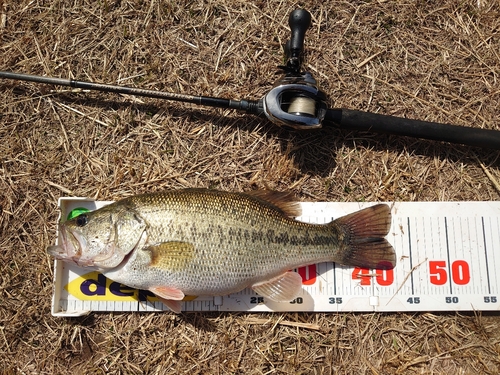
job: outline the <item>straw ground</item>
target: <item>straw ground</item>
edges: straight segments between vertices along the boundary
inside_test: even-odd
[[[228,110],[199,108],[192,105],[119,95],[78,91],[30,83],[2,80],[0,86],[0,373],[41,374],[159,373],[338,374],[497,374],[500,370],[500,320],[497,314],[473,313],[311,314],[307,313],[269,314],[194,313],[181,315],[163,314],[107,313],[73,319],[51,318],[52,261],[44,249],[54,242],[58,197],[72,195],[112,200],[143,192],[190,187],[202,187],[241,191],[263,188],[294,191],[298,199],[318,201],[389,201],[498,200],[500,173],[497,152],[392,136],[325,129],[313,132],[296,132],[277,128],[267,121]],[[413,118],[499,130],[500,98],[500,5],[496,0],[392,1],[262,1],[192,1],[128,0],[82,1],[0,0],[0,69],[20,72],[227,98],[260,98],[274,85],[276,66],[282,64],[282,46],[289,36],[288,14],[300,5],[313,13],[313,24],[306,37],[306,65],[330,97],[330,105]]]

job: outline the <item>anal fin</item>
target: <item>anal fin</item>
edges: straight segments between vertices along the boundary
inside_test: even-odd
[[[183,292],[177,288],[171,287],[159,286],[161,287],[153,287],[148,289],[153,293],[159,298],[162,303],[166,305],[169,309],[176,313],[181,313],[181,302],[185,296]]]
[[[181,313],[182,309],[182,301],[173,300],[169,300],[159,297],[158,297],[161,302],[166,306],[173,312],[178,314]]]
[[[252,285],[252,289],[259,294],[272,300],[278,302],[287,302],[291,301],[297,297],[302,289],[302,278],[298,273],[289,271],[274,278]]]

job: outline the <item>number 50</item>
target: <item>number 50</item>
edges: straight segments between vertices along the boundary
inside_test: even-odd
[[[448,279],[448,272],[446,262],[445,260],[437,260],[433,261],[429,261],[430,282],[435,285],[443,285],[447,283]],[[451,274],[452,280],[455,284],[460,285],[465,285],[469,283],[470,279],[470,268],[468,263],[464,260],[455,260],[451,265]]]

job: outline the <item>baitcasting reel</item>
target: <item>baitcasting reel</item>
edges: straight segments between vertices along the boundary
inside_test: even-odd
[[[270,121],[276,124],[291,127],[297,129],[309,129],[320,128],[325,117],[327,109],[326,100],[326,95],[318,88],[315,80],[309,72],[305,72],[296,77],[288,74],[283,77],[276,85],[263,99],[263,111]]]
[[[286,65],[278,67],[286,73],[263,99],[263,109],[265,114],[271,122],[297,129],[312,129],[321,127],[327,111],[326,94],[319,89],[316,81],[310,73],[301,71],[304,38],[305,34],[311,23],[311,15],[305,10],[296,10],[290,14],[289,23],[292,32],[291,39],[286,43],[285,51],[287,60]]]
[[[279,67],[284,75],[269,92],[260,100],[238,100],[173,93],[66,79],[0,71],[0,78],[6,78],[58,85],[90,90],[94,90],[157,98],[191,103],[205,106],[236,109],[260,116],[265,115],[272,123],[296,129],[316,129],[325,126],[333,126],[344,129],[368,131],[414,137],[500,150],[500,131],[408,119],[353,110],[327,107],[327,96],[318,86],[316,81],[310,73],[301,70],[305,34],[311,23],[311,16],[308,11],[301,9],[291,12],[289,19],[291,37],[285,48],[287,64]]]

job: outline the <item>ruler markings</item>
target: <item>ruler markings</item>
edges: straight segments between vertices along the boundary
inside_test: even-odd
[[[453,294],[452,275],[451,265],[450,254],[449,242],[448,231],[448,224],[447,217],[444,217],[445,231],[445,237],[446,249],[447,257],[448,265],[447,263],[448,272],[449,278],[448,276],[450,289],[450,294]],[[453,222],[453,217],[452,220]]]
[[[426,221],[424,217],[421,217],[422,227],[418,234],[416,238],[418,244],[423,243],[423,246],[419,246],[419,253],[427,254],[429,250],[432,251],[432,257],[428,257],[431,259],[437,258],[434,254],[435,248],[433,245],[432,226],[432,216],[429,220],[430,226],[428,229],[426,226]],[[422,284],[426,286],[426,290],[425,294],[440,294],[438,289],[430,283]],[[428,279],[429,267],[426,267],[425,271],[421,273],[420,278],[420,282],[424,278]],[[423,238],[423,241],[420,243],[419,239],[420,234]],[[427,239],[430,237],[430,240]],[[419,233],[422,232],[422,234]]]
[[[489,269],[489,262],[487,253],[488,249],[485,236],[486,236],[484,217],[479,222],[479,217],[474,221],[468,219],[470,231],[474,231],[474,238],[471,234],[470,252],[472,260],[474,259],[474,255],[473,251],[476,250],[477,254],[477,265],[478,275],[474,279],[480,281],[480,287],[475,290],[475,294],[485,293],[491,293],[490,277],[488,267]]]
[[[336,296],[338,295],[337,284],[337,263],[334,262],[333,265],[332,269],[333,273],[333,295]],[[334,217],[330,217],[330,221],[334,221]]]
[[[464,251],[464,246],[467,244],[464,241],[464,234],[462,224],[462,218],[458,217],[459,218],[453,218],[453,229],[454,229],[452,238],[453,242],[453,248],[455,255],[455,259],[460,259],[460,257],[466,261],[469,266],[469,273],[473,275],[473,265],[472,261],[469,261],[471,257],[466,257]],[[471,289],[467,283],[466,285],[458,289],[464,289],[468,292],[472,293]],[[470,239],[470,231],[468,234],[469,241]],[[457,219],[459,224],[455,225],[455,224]],[[466,276],[462,274],[462,279]],[[457,235],[458,237],[460,241],[457,241]],[[462,268],[462,273],[465,272]],[[459,242],[461,246],[458,245]]]
[[[413,268],[412,241],[411,234],[410,217],[407,217],[407,225],[408,237],[408,241],[409,247],[408,245],[409,254],[410,270],[414,269]],[[411,272],[410,276],[411,294],[413,295],[415,294],[414,287],[414,281],[413,272],[409,271]]]
[[[479,280],[479,286],[474,283],[469,287],[472,294],[477,294],[481,292],[483,288],[483,283],[481,267],[482,259],[478,257],[476,262],[471,255],[472,250],[475,246],[479,255],[479,244],[477,240],[477,232],[476,228],[472,228],[470,221],[468,217],[464,218],[466,219],[461,218],[461,224],[464,219],[465,221],[465,226],[468,235],[467,239],[462,239],[464,245],[468,245],[464,249],[464,255],[467,254],[468,260],[470,260],[471,267],[471,271],[472,279]],[[475,274],[479,275],[479,278],[474,278]],[[463,231],[462,224],[461,225],[461,231]]]
[[[440,250],[445,248],[441,244],[442,238],[438,236],[439,237],[434,237],[434,219],[436,222],[435,226],[439,229],[439,218],[434,218],[432,217],[428,219],[430,224],[429,228],[424,228],[424,233],[429,232],[431,237],[431,241],[424,251],[427,251],[428,248],[432,249],[433,255],[432,259],[441,259],[441,254]],[[435,294],[443,294],[443,289],[436,286],[432,287],[438,292]],[[430,274],[430,265],[426,271]],[[437,242],[437,246],[435,246],[434,242]],[[426,276],[427,280],[429,280],[429,276]],[[436,250],[438,253],[437,255],[435,254]]]
[[[486,272],[488,267],[487,260],[483,256],[482,250],[483,242],[479,240],[479,236],[478,225],[473,226],[469,217],[460,219],[465,220],[468,237],[469,238],[463,239],[463,244],[469,246],[464,249],[464,257],[466,256],[471,268],[470,273],[472,284],[468,284],[467,287],[471,294],[481,294],[486,292],[488,282],[487,277],[484,280],[483,264],[485,264]],[[473,256],[473,252],[477,253],[476,257]],[[476,218],[476,224],[478,221]]]
[[[402,217],[398,217],[397,227],[393,228],[400,231],[397,237],[394,232],[394,242],[393,244],[395,249],[401,249],[401,253],[397,255],[396,261],[405,266],[401,267],[397,267],[391,272],[394,272],[394,283],[389,287],[385,288],[387,296],[390,296],[389,301],[391,301],[398,295],[404,295],[406,289],[411,289],[410,282],[406,283],[410,275],[406,278],[405,275],[406,263],[409,262],[409,255],[407,247],[408,242],[407,237],[408,231],[407,224]],[[389,302],[385,304],[387,306]]]
[[[469,275],[472,271],[472,263],[464,259],[463,248],[464,244],[463,239],[463,234],[461,224],[461,220],[459,217],[457,225],[457,218],[453,217],[451,219],[451,226],[450,231],[452,234],[451,239],[449,236],[450,247],[452,250],[455,257],[454,259],[450,260],[449,265],[452,269],[451,276],[452,284],[455,285],[455,293],[458,289],[467,291],[469,291],[467,286],[457,287],[455,281],[455,277],[461,278],[465,277],[463,274],[461,275],[460,271],[454,272],[456,271],[453,267],[453,263],[455,263],[457,259],[462,259],[466,261],[467,266],[469,270]],[[462,246],[460,249],[457,245],[457,236],[459,236]],[[462,265],[462,273],[465,272]],[[453,274],[457,273],[457,275]]]
[[[493,246],[492,250],[495,251],[495,249],[497,254],[500,253],[500,234],[499,236],[500,230],[500,216],[496,218],[497,225],[496,232],[495,230],[496,236],[496,246],[497,247]],[[495,285],[498,287],[498,277],[496,272],[494,276],[496,281]],[[496,267],[493,269],[499,269],[499,268],[496,264],[497,257],[495,257],[494,267]],[[498,291],[496,287],[494,291],[494,293],[498,293]]]
[[[479,280],[479,289],[483,291],[483,282],[481,268],[482,257],[480,251],[480,246],[477,240],[477,232],[476,228],[472,228],[469,217],[464,218],[460,217],[461,228],[462,248],[463,255],[467,262],[470,263],[471,270],[470,272],[471,280],[474,281],[475,279]],[[467,290],[472,294],[477,294],[479,290],[475,290],[476,283],[472,282],[467,284]],[[475,259],[472,255],[473,248],[477,251],[478,255]],[[473,277],[477,274],[478,278]],[[464,236],[468,236],[465,239]]]
[[[337,290],[337,282],[336,267],[336,263],[333,263],[333,295],[337,296],[338,295]]]
[[[425,239],[418,240],[419,232],[419,222],[418,224],[419,218],[414,216],[411,220],[412,226],[411,224],[412,234],[412,252],[415,256],[415,254],[421,254],[424,256],[429,258],[428,253],[427,255],[425,249],[420,249],[421,245]],[[426,271],[423,269],[417,269],[414,275],[415,284],[414,293],[419,295],[423,292],[425,288],[428,292],[428,284],[424,287],[424,285],[421,281],[422,281],[422,274]]]
[[[500,270],[500,265],[498,264],[500,252],[500,217],[496,217],[496,228],[494,228],[495,221],[493,218],[489,218],[490,226],[490,233],[491,243],[489,252],[491,256],[489,259],[493,258],[492,267],[493,270]],[[493,284],[492,291],[494,294],[499,293],[498,287],[500,283],[499,280],[498,272],[494,272],[491,278],[495,280]]]
[[[415,234],[414,238],[417,249],[417,253],[421,254],[425,254],[429,259],[435,258],[434,253],[434,247],[431,240],[429,245],[428,242],[428,237],[425,233],[432,234],[432,218],[430,218],[431,222],[431,229],[427,230],[426,226],[426,222],[424,217],[420,217],[415,219]],[[419,271],[419,294],[439,294],[438,290],[429,282],[422,282],[428,280],[429,267],[428,266]],[[432,256],[428,255],[429,250],[432,251]],[[422,237],[422,240],[419,238]]]
[[[486,264],[488,265],[488,251],[486,239],[486,232],[485,228],[484,217],[481,217],[482,229],[483,238],[484,248],[484,255]],[[489,270],[487,266],[486,269],[486,273],[488,289],[488,294],[491,294],[491,286],[490,281]]]

